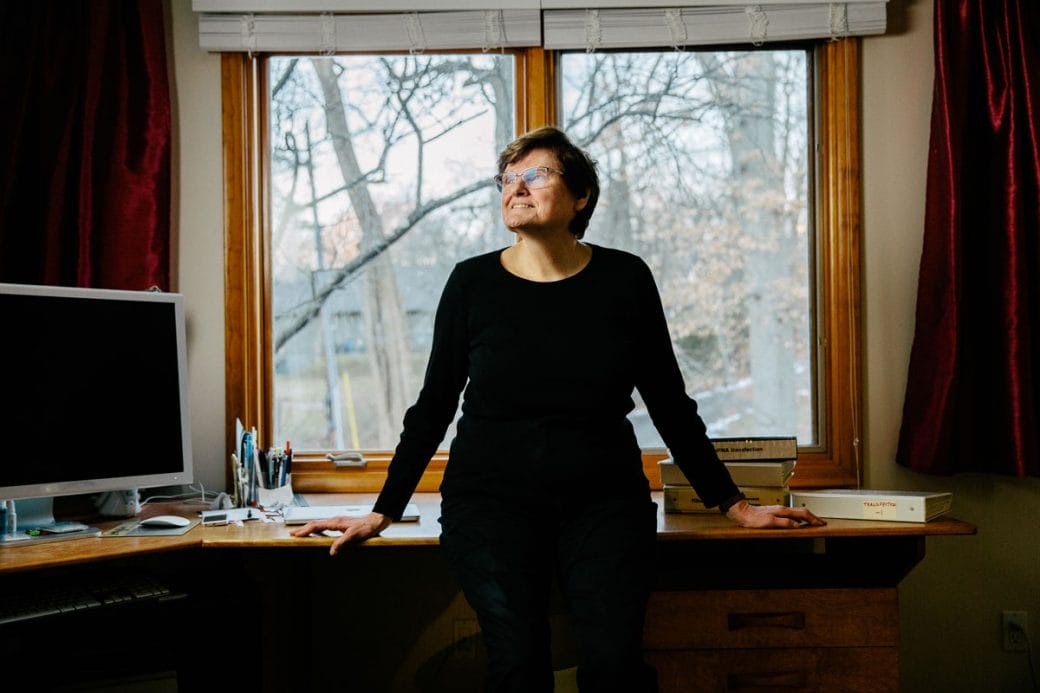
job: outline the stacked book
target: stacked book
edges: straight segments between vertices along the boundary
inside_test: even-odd
[[[719,458],[726,466],[734,482],[752,505],[789,505],[789,483],[794,471],[797,459],[797,439],[792,436],[770,436],[765,437],[731,438],[717,438],[711,439]],[[717,511],[705,507],[679,467],[670,458],[659,462],[663,487],[664,511],[672,513],[696,513]]]

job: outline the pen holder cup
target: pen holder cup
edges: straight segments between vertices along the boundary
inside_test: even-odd
[[[294,504],[294,495],[291,480],[291,475],[288,475],[285,484],[276,488],[268,489],[258,485],[256,490],[257,492],[257,503],[263,510],[277,510]]]

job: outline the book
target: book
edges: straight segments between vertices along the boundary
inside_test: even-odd
[[[791,493],[791,507],[806,507],[819,517],[830,518],[911,522],[927,522],[948,513],[952,505],[952,494],[948,492],[903,491],[856,489],[825,489],[827,490],[795,491]]]
[[[734,482],[738,487],[751,486],[787,486],[794,473],[797,461],[793,459],[756,462],[752,461],[740,462],[724,462]]]
[[[718,513],[718,507],[707,508],[701,501],[692,487],[688,485],[678,485],[674,486],[666,485],[663,490],[664,512],[673,513]],[[739,490],[744,493],[749,504],[758,506],[771,505],[779,505],[788,506],[788,487],[743,487]]]
[[[357,505],[291,506],[283,507],[282,512],[285,525],[295,525],[304,524],[313,520],[323,520],[338,516],[357,517],[363,516],[372,511],[373,504],[361,504]],[[420,515],[417,505],[409,503],[404,510],[401,521],[418,521]]]
[[[739,487],[778,487],[787,486],[794,473],[797,460],[793,459],[784,460],[752,461],[735,462],[727,461],[723,463],[727,468],[735,484]],[[659,462],[662,484],[667,485],[689,485],[689,482],[677,464],[669,459]]]
[[[734,437],[712,438],[711,441],[720,459],[724,461],[779,460],[796,459],[798,452],[796,436],[754,436],[752,437]]]

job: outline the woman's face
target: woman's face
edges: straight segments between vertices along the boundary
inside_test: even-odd
[[[562,168],[550,150],[535,149],[505,167],[504,173],[514,172],[518,174],[530,168],[542,166],[552,170],[547,172],[548,177],[544,187],[532,188],[519,176],[514,184],[503,184],[502,197],[502,213],[505,226],[515,232],[568,232],[569,223],[588,201],[588,197],[576,198],[567,187],[562,175],[556,172]]]

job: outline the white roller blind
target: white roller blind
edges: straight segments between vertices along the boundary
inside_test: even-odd
[[[212,51],[287,52],[385,51],[394,50],[492,49],[540,45],[550,49],[594,49],[737,44],[877,34],[886,29],[886,0],[855,0],[839,3],[822,0],[764,0],[751,4],[737,0],[677,0],[666,7],[654,0],[427,0],[421,12],[400,11],[421,3],[400,0],[192,0],[199,17],[201,48]]]
[[[205,50],[236,52],[311,52],[408,50],[416,52],[447,49],[486,49],[540,45],[540,16],[538,10],[488,10],[482,11],[429,12],[392,14],[293,14],[271,13],[217,14],[205,13],[199,16],[200,46]]]
[[[801,5],[860,4],[876,4],[888,0],[849,0],[837,3],[832,0],[760,0],[753,2],[746,0],[658,0],[540,0],[539,7],[544,10],[555,9],[641,9],[671,7],[676,8],[697,7],[706,8],[726,6],[735,6],[746,7],[750,6]],[[209,0],[216,2],[231,1],[236,0]]]
[[[194,12],[227,13],[260,13],[271,12],[293,14],[319,12],[352,13],[377,13],[422,11],[493,10],[541,9],[541,0],[191,0]]]
[[[191,0],[194,12],[229,13],[251,12],[256,13],[272,12],[295,14],[316,12],[361,13],[378,13],[422,11],[426,12],[439,11],[509,9],[624,9],[658,7],[690,7],[811,4],[831,4],[833,0],[759,0],[753,3],[746,0],[673,0],[667,3],[660,0]],[[848,0],[848,3],[875,3],[879,0]]]
[[[685,46],[752,43],[757,44],[778,41],[874,34],[884,33],[886,25],[886,2],[855,2],[851,3],[725,5],[695,7],[563,10],[544,10],[543,15],[543,46],[548,49],[564,49],[637,48],[651,46]]]

